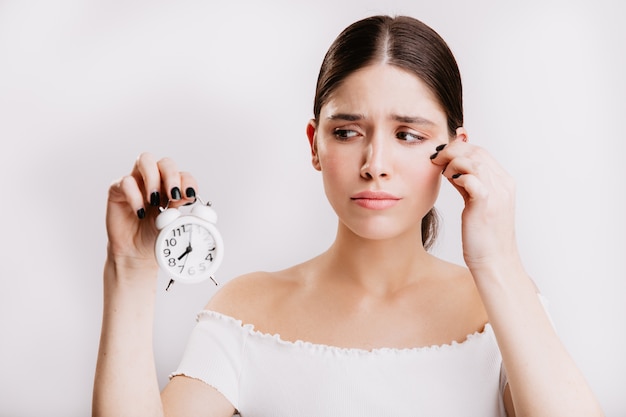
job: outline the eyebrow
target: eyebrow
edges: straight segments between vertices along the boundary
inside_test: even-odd
[[[338,114],[332,114],[327,117],[327,119],[332,120],[356,121],[363,120],[365,117],[361,114],[360,114],[336,113]]]
[[[391,119],[399,122],[411,124],[430,126],[435,126],[436,124],[432,121],[428,119],[418,116],[409,116],[393,114],[391,115]],[[360,114],[342,113],[330,114],[327,119],[332,120],[355,121],[359,121],[365,119],[365,115]]]
[[[392,119],[403,123],[412,124],[431,126],[435,126],[434,122],[428,119],[418,116],[408,116],[396,115],[392,115]]]

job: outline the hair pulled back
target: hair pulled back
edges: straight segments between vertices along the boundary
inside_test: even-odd
[[[341,32],[327,51],[319,72],[314,101],[314,118],[318,122],[322,107],[333,93],[349,75],[362,68],[377,63],[385,63],[396,66],[415,75],[428,86],[446,115],[449,135],[454,136],[457,128],[463,125],[462,83],[457,63],[451,51],[443,39],[431,28],[417,19],[405,16],[392,17],[388,16],[373,16],[354,23]],[[431,247],[436,237],[438,226],[438,215],[433,207],[422,219],[422,243],[427,250]]]

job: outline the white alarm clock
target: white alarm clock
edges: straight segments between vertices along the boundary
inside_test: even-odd
[[[173,282],[190,283],[196,283],[210,279],[217,285],[213,275],[218,268],[223,258],[223,240],[215,224],[217,220],[217,213],[208,205],[204,205],[198,197],[192,205],[189,213],[185,214],[175,208],[166,208],[156,217],[156,227],[160,231],[156,240],[155,253],[157,261],[161,269],[166,272],[171,279],[167,287],[169,289]]]

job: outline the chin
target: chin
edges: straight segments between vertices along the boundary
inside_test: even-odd
[[[352,222],[349,224],[342,224],[350,233],[362,239],[376,241],[389,240],[404,235],[410,231],[407,229],[400,228],[397,224],[389,224],[392,222],[381,221],[379,222],[370,220],[366,222]]]

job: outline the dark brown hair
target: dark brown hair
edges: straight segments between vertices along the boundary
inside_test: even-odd
[[[373,16],[354,23],[341,32],[329,49],[322,63],[318,78],[314,102],[314,118],[318,121],[322,106],[327,102],[330,96],[340,85],[344,79],[356,71],[374,63],[381,62],[396,66],[416,75],[428,86],[438,101],[446,115],[449,135],[454,136],[457,128],[463,125],[462,85],[458,66],[452,53],[443,39],[432,29],[420,21],[410,17]],[[433,207],[422,219],[422,243],[427,250],[433,245],[438,230],[438,215]]]

